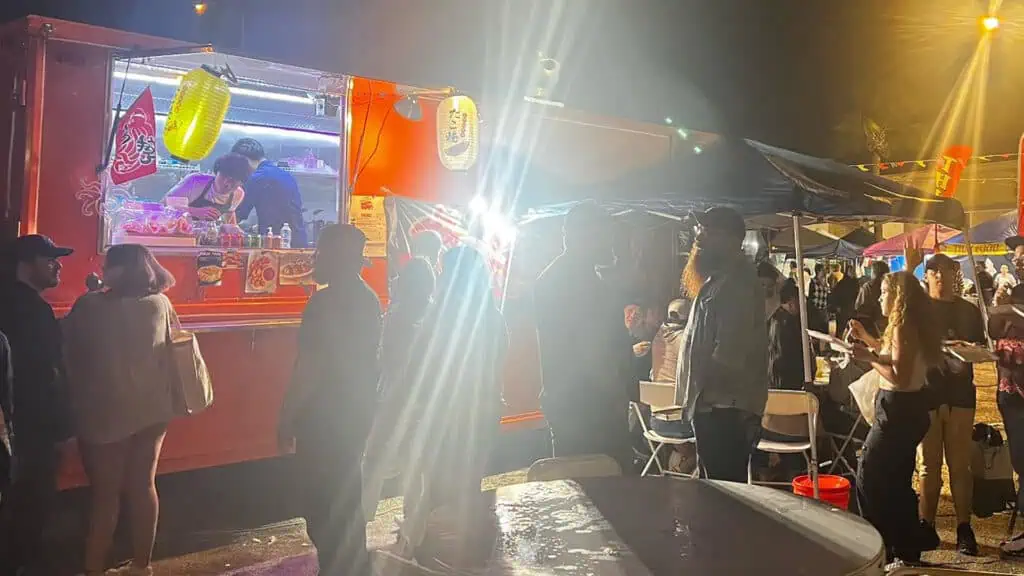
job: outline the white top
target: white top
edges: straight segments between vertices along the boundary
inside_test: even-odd
[[[928,366],[924,359],[923,355],[917,354],[911,376],[909,380],[910,384],[905,387],[898,387],[893,383],[888,381],[885,377],[880,374],[879,381],[879,389],[902,392],[915,392],[920,390],[924,387],[927,375]],[[888,350],[883,350],[882,354],[888,353]]]

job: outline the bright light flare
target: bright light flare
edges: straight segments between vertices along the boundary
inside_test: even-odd
[[[197,2],[193,5],[194,11],[196,14],[201,16],[205,14],[209,6],[204,2]]]
[[[472,198],[469,204],[469,208],[472,213],[476,215],[482,215],[488,211],[488,204],[484,197],[476,196]]]
[[[999,28],[1000,24],[999,18],[995,16],[987,16],[982,19],[981,24],[984,30],[988,32],[992,32]]]

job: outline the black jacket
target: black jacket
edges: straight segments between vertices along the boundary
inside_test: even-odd
[[[12,413],[13,427],[21,445],[38,443],[47,444],[67,439],[70,430],[66,395],[63,389],[62,345],[60,327],[52,309],[36,290],[22,282],[5,282],[0,289],[0,331],[6,335],[10,346],[13,369],[13,400]]]

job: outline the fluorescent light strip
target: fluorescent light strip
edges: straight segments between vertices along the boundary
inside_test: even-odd
[[[249,125],[226,121],[223,125],[223,130],[238,132],[247,136],[257,136],[261,135],[283,137],[335,145],[340,145],[340,134],[333,134],[309,131],[298,129],[290,129],[277,127]],[[157,113],[155,115],[158,121],[164,121],[168,115]]]
[[[314,99],[308,95],[304,96],[244,88],[230,87],[230,93],[242,96],[248,96],[268,100],[304,104],[314,104]],[[168,86],[176,86],[180,84],[181,76],[170,77],[162,76],[155,76],[130,72],[126,73],[119,70],[114,72],[115,78]]]

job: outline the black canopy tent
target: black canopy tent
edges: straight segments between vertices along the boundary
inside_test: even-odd
[[[516,201],[523,223],[564,213],[580,200],[594,200],[614,213],[636,212],[680,220],[693,211],[701,211],[713,206],[730,206],[746,217],[783,216],[791,220],[792,229],[797,230],[808,221],[934,222],[961,229],[966,218],[959,201],[927,194],[910,186],[858,170],[840,163],[778,148],[751,140],[702,135],[701,144],[697,147],[682,138],[675,142],[670,157],[658,165],[613,181],[574,189],[565,187],[531,186],[529,175],[522,181]],[[806,294],[803,289],[803,268],[798,266],[801,320],[805,354],[805,378],[810,382],[812,375],[807,338]],[[803,258],[803,248],[796,234],[793,248],[798,261]]]

